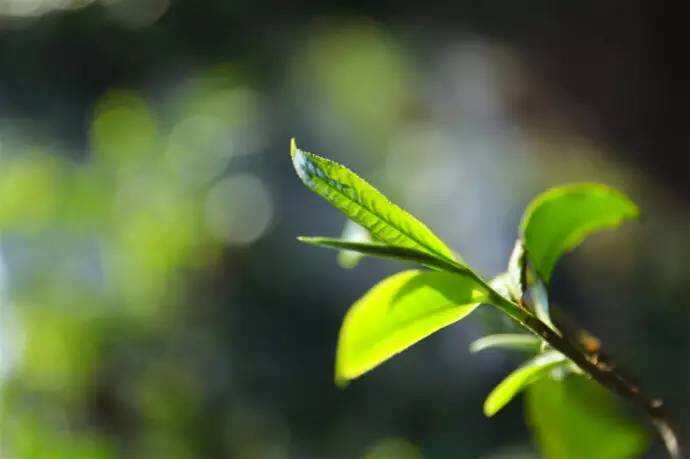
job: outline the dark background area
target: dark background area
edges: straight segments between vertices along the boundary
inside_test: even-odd
[[[414,2],[353,2],[344,4],[260,2],[198,2],[172,1],[168,12],[149,28],[135,31],[111,22],[98,5],[70,13],[54,13],[28,23],[5,18],[2,31],[3,107],[24,116],[43,118],[52,128],[49,133],[72,146],[85,146],[84,122],[96,98],[112,86],[138,86],[179,77],[180,66],[208,63],[230,59],[243,61],[264,84],[279,84],[291,32],[328,17],[357,17],[399,30],[422,48],[433,45],[435,39],[477,34],[507,43],[519,50],[544,85],[541,89],[557,100],[571,122],[587,134],[613,146],[620,155],[665,180],[672,180],[686,197],[688,192],[688,137],[684,114],[688,105],[687,72],[683,54],[684,45],[681,7],[655,2],[591,2],[581,3],[532,1],[524,4],[498,6],[492,2],[441,2],[427,6]],[[511,109],[521,118],[542,120],[552,109],[543,97],[519,99]],[[72,113],[63,113],[66,105]]]

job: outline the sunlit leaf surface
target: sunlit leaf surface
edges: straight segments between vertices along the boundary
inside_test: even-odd
[[[521,231],[528,258],[539,275],[548,282],[556,263],[561,256],[581,243],[589,234],[603,229],[616,227],[624,220],[638,217],[639,213],[637,206],[629,199],[619,192],[604,185],[584,183],[553,188],[538,196],[527,208],[521,224]]]
[[[550,459],[629,459],[637,457],[646,449],[648,442],[646,431],[620,412],[615,397],[593,381],[577,375],[572,375],[561,381],[545,378],[530,386],[526,396],[526,407],[528,422],[534,432],[535,437],[545,458]]]
[[[371,232],[373,238],[391,245],[416,249],[446,260],[456,260],[453,252],[426,226],[410,214],[391,202],[376,189],[344,166],[327,159],[298,149],[293,138],[291,145],[291,155],[296,172],[305,185],[344,213],[351,219]]]
[[[499,411],[508,403],[520,392],[531,383],[548,374],[551,370],[567,361],[563,355],[555,351],[551,351],[540,355],[530,360],[506,377],[488,396],[484,404],[484,412],[486,416],[491,417]]]
[[[336,381],[342,383],[359,376],[436,331],[465,317],[487,298],[488,293],[484,287],[470,276],[441,272],[410,270],[391,276],[375,286],[350,308],[345,318],[340,333],[336,361]]]

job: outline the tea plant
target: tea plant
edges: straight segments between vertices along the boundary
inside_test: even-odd
[[[597,339],[582,330],[571,330],[552,318],[546,289],[558,259],[596,231],[614,227],[639,215],[638,207],[622,193],[601,184],[585,183],[553,188],[540,195],[528,206],[519,228],[519,234],[505,273],[489,281],[480,276],[423,223],[390,201],[376,189],[354,173],[338,163],[299,149],[293,138],[290,151],[295,171],[308,188],[325,199],[361,227],[356,236],[339,239],[323,237],[298,237],[301,242],[340,250],[342,263],[353,265],[361,255],[396,259],[418,263],[428,269],[404,271],[381,281],[352,306],[346,314],[340,331],[336,353],[335,380],[340,386],[360,376],[429,335],[466,317],[481,304],[493,305],[527,332],[485,336],[471,345],[472,352],[490,348],[518,349],[535,354],[490,392],[483,406],[486,416],[493,416],[529,385],[527,412],[545,454],[553,458],[602,458],[631,457],[644,447],[644,441],[634,425],[612,414],[613,410],[598,387],[586,381],[593,380],[641,408],[648,414],[672,458],[684,458],[679,437],[660,399],[647,396],[606,358]],[[547,414],[569,401],[567,412],[560,421]],[[568,427],[583,420],[592,424],[588,434]],[[561,421],[560,431],[553,427]]]

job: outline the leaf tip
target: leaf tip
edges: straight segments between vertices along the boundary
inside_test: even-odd
[[[310,176],[313,172],[313,166],[310,158],[311,154],[302,150],[297,146],[295,138],[293,137],[290,142],[290,153],[293,165],[294,168],[298,176],[307,187],[313,189],[313,188]]]
[[[485,336],[484,338],[480,338],[473,341],[469,346],[469,351],[472,355],[473,354],[477,353],[485,349]]]
[[[493,403],[491,395],[485,400],[485,401],[483,405],[483,413],[485,417],[490,418],[494,416],[498,411],[498,410],[494,403]]]
[[[314,246],[323,246],[322,242],[323,238],[319,237],[305,236],[297,236],[296,240],[302,243]]]
[[[351,382],[352,378],[347,375],[340,356],[336,355],[334,381],[335,385],[340,389],[345,389]]]
[[[296,145],[296,140],[293,136],[290,140],[290,154],[292,158],[294,158],[298,150],[297,143]]]
[[[335,378],[334,379],[335,384],[338,389],[344,389],[349,385],[350,381],[350,380],[340,375],[336,374]]]

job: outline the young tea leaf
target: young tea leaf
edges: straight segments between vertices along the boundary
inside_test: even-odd
[[[560,334],[557,328],[551,319],[550,312],[549,301],[546,287],[543,281],[537,279],[527,288],[526,295],[526,301],[531,307],[535,315],[551,329]]]
[[[631,200],[621,193],[604,185],[584,183],[553,188],[538,196],[528,207],[523,217],[520,229],[529,261],[543,280],[548,282],[557,261],[562,255],[576,247],[589,235],[597,231],[618,226],[624,220],[639,217],[639,210]]]
[[[348,251],[376,257],[415,262],[438,270],[474,275],[467,267],[456,262],[444,261],[419,250],[402,247],[392,246],[375,242],[358,242],[346,240],[323,237],[311,237],[299,236],[298,240],[305,243],[313,245],[344,251]]]
[[[567,362],[567,358],[560,353],[555,351],[550,351],[539,355],[527,362],[507,376],[489,395],[485,401],[484,406],[484,413],[487,417],[491,417],[499,411],[522,390],[533,382],[546,375],[553,369]]]
[[[494,291],[498,293],[505,298],[510,301],[516,301],[512,296],[509,285],[511,281],[509,273],[505,272],[498,275],[489,281],[489,285]]]
[[[469,348],[472,353],[479,352],[486,349],[495,348],[523,351],[524,352],[539,352],[542,341],[535,336],[526,334],[509,333],[499,334],[489,335],[478,339],[471,343]]]
[[[325,199],[354,221],[369,231],[376,240],[392,245],[420,250],[441,259],[453,261],[457,260],[451,249],[446,246],[428,227],[407,212],[391,202],[375,188],[344,166],[327,159],[299,149],[292,138],[291,143],[291,153],[293,164],[298,175],[307,187]]]
[[[463,318],[473,311],[479,304],[487,299],[488,293],[485,287],[470,276],[442,272],[410,270],[391,276],[375,286],[350,308],[347,313],[340,331],[336,360],[336,382],[342,384],[363,374],[434,332]]]
[[[617,399],[597,383],[582,376],[570,375],[561,381],[545,378],[530,386],[526,393],[526,409],[527,421],[534,433],[544,457],[548,459],[629,459],[640,456],[648,446],[649,440],[646,431],[621,412]]]
[[[527,270],[524,245],[521,239],[517,239],[510,257],[508,265],[506,284],[511,299],[518,302],[520,301],[527,287],[527,276],[526,272]]]

